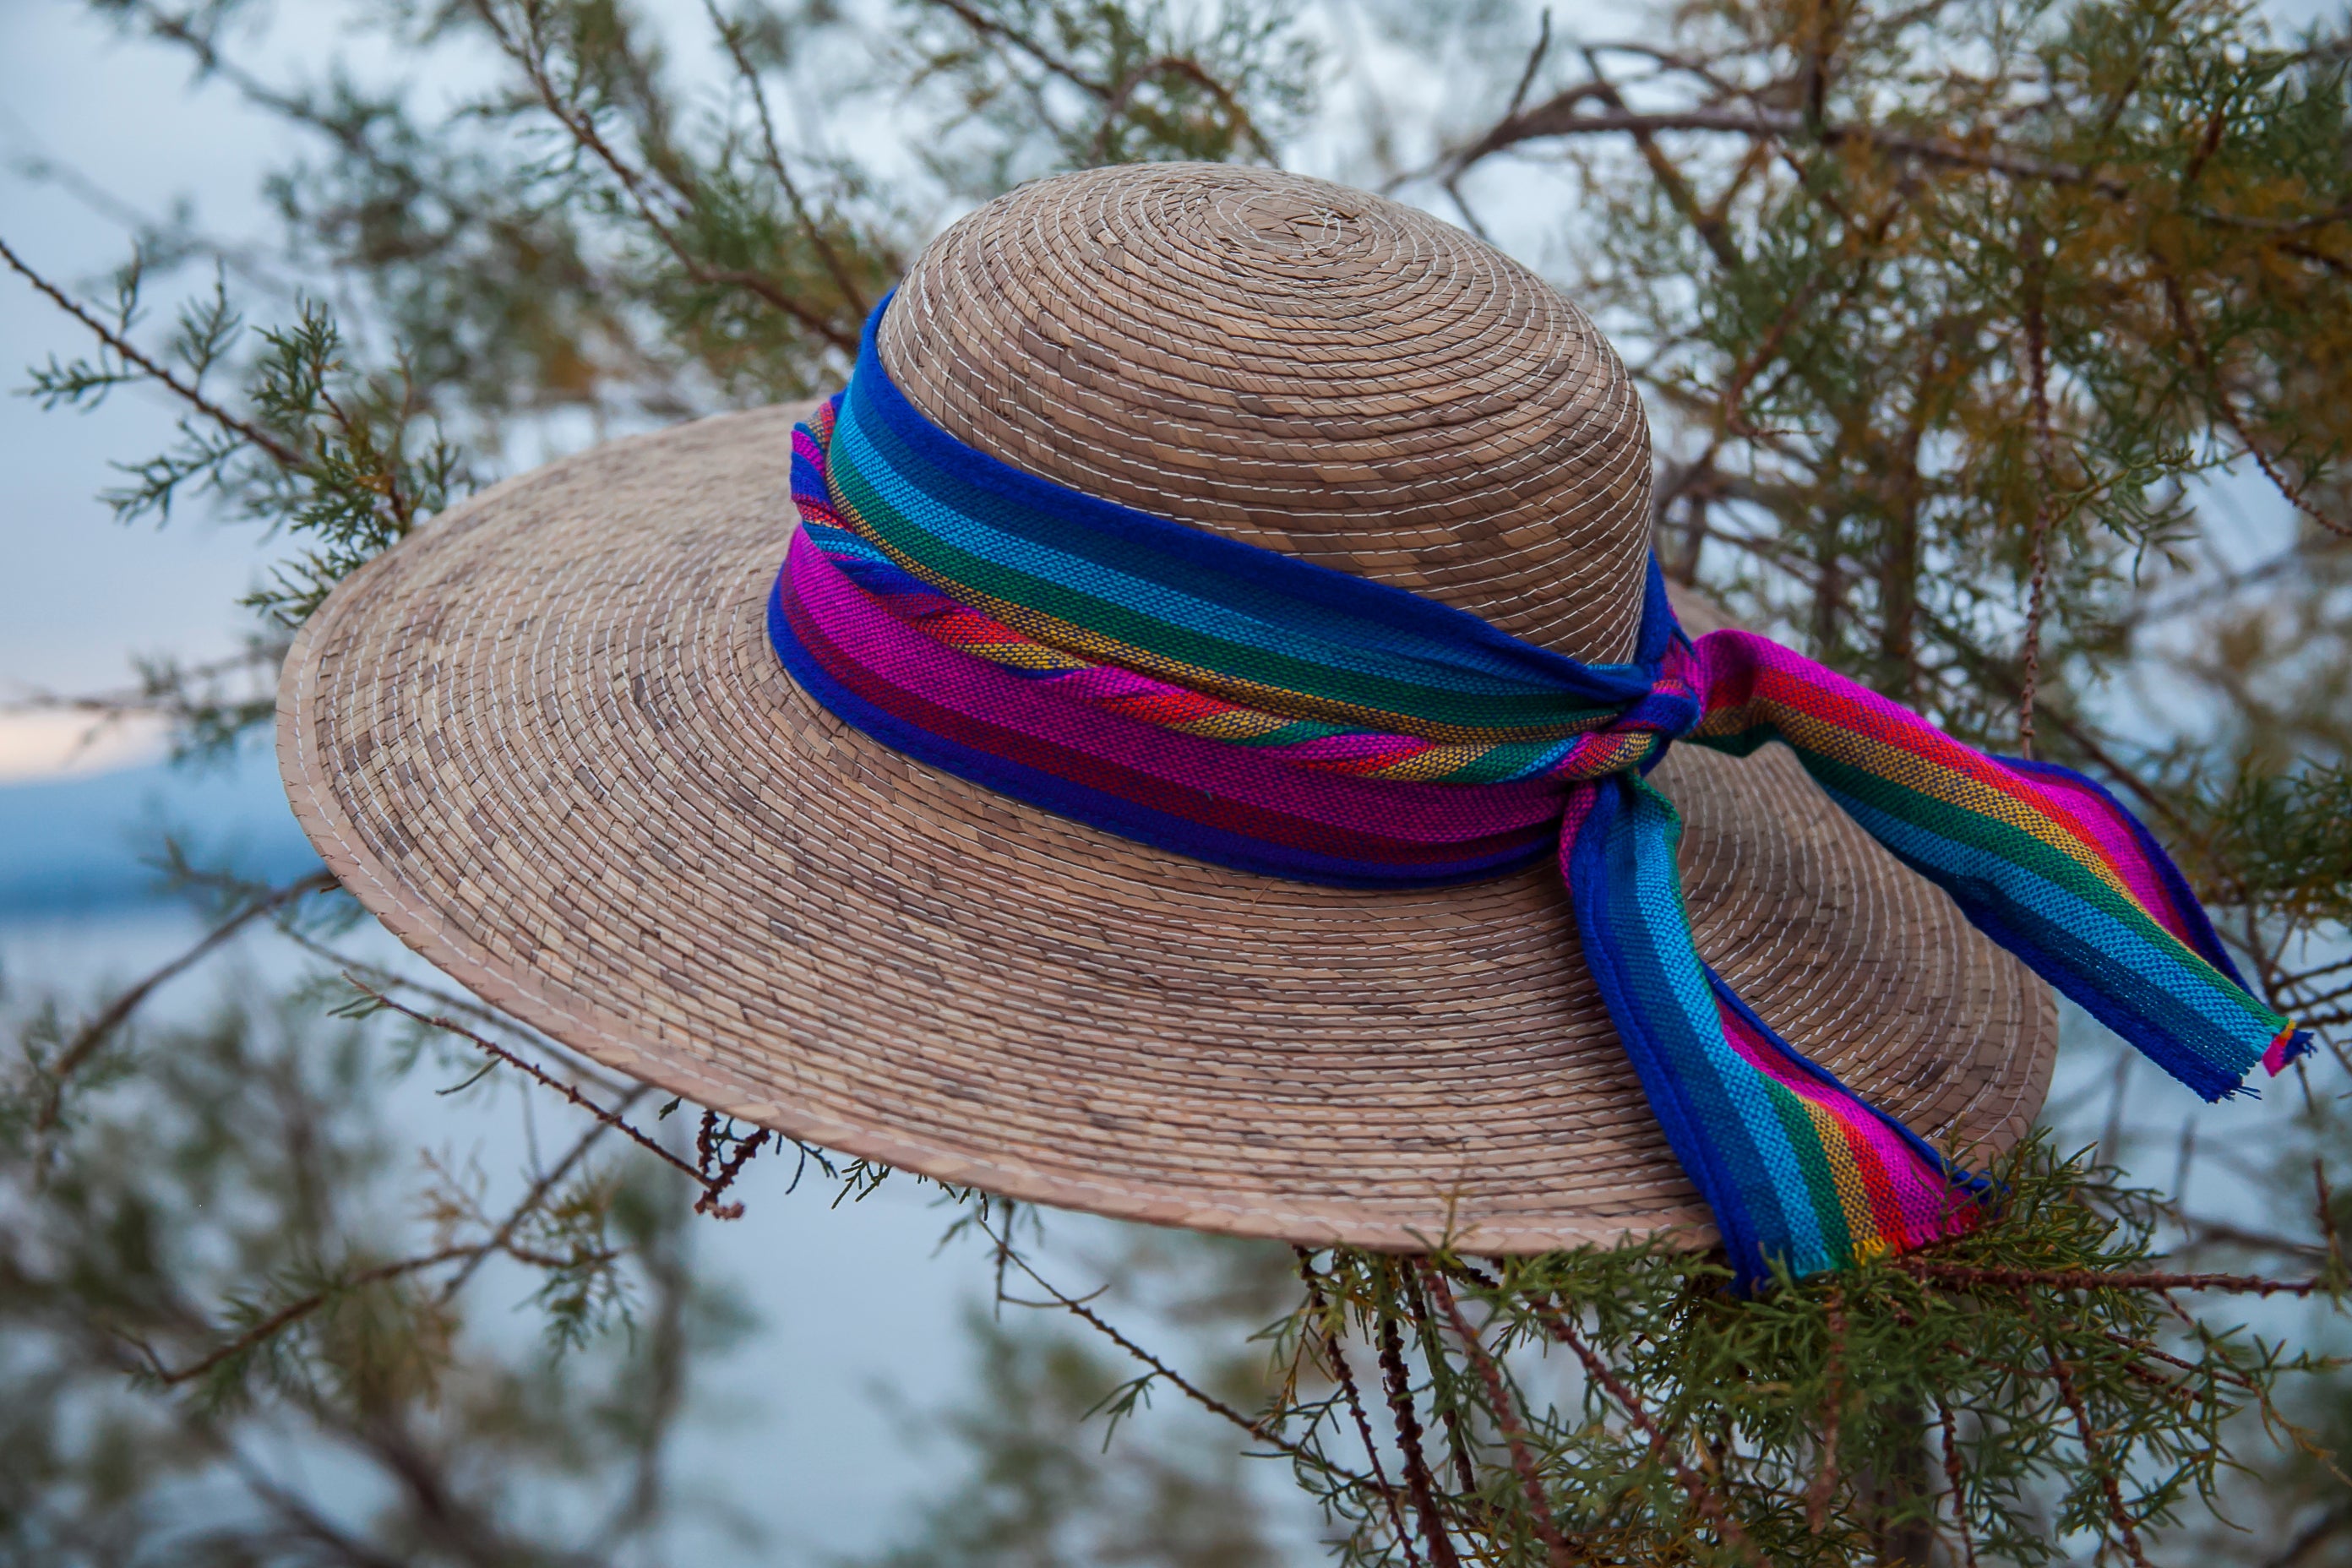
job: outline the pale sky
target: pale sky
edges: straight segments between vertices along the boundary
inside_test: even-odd
[[[763,1162],[751,1174],[753,1224],[712,1229],[703,1239],[767,1311],[770,1327],[725,1368],[731,1388],[757,1409],[748,1435],[696,1453],[690,1469],[782,1521],[784,1534],[837,1549],[871,1544],[921,1479],[898,1415],[873,1397],[868,1379],[895,1374],[925,1398],[950,1383],[961,1352],[958,1306],[979,1296],[985,1268],[968,1252],[929,1259],[941,1220],[910,1182],[894,1184],[863,1211],[830,1215],[816,1202],[786,1203],[779,1190],[790,1166]],[[117,528],[94,499],[110,459],[138,458],[166,442],[176,410],[134,392],[93,416],[44,415],[22,397],[0,397],[0,445],[8,481],[0,490],[0,698],[27,685],[75,691],[121,683],[132,650],[198,658],[231,648],[241,626],[232,604],[277,551],[248,529],[211,527],[194,516],[165,530]],[[227,233],[268,231],[257,177],[286,151],[285,133],[216,88],[191,90],[185,68],[158,49],[117,45],[77,0],[0,0],[0,234],[53,276],[89,290],[125,253],[123,228],[57,188],[26,180],[12,165],[31,155],[63,158],[119,198],[156,215],[184,195],[208,226]],[[0,783],[121,765],[152,753],[154,732],[123,734],[77,753],[72,721],[0,717]],[[86,336],[13,277],[0,274],[0,386],[15,390],[26,363],[88,353]],[[42,949],[16,954],[27,973],[47,973],[63,961]],[[2305,16],[2336,7],[2292,0],[2273,13]],[[326,50],[316,47],[285,74],[320,69]]]
[[[0,508],[0,696],[28,685],[78,690],[122,683],[131,649],[201,657],[232,648],[237,626],[232,605],[264,557],[252,531],[215,529],[192,517],[163,530],[117,527],[93,496],[110,481],[105,465],[161,449],[175,413],[152,395],[124,395],[94,415],[46,414],[16,393],[28,363],[88,353],[87,337],[12,274],[0,280],[0,433],[9,477]],[[186,70],[152,49],[120,46],[78,5],[48,0],[14,0],[0,7],[0,233],[35,266],[88,289],[127,254],[123,229],[58,190],[26,179],[15,167],[32,155],[64,159],[136,207],[160,215],[186,194],[207,220],[232,230],[260,220],[255,173],[274,150],[270,132],[216,90],[190,93]],[[72,755],[74,727],[49,721],[0,720],[0,780],[62,764]],[[79,758],[81,764],[133,760],[142,748],[114,742]]]
[[[211,525],[194,514],[164,529],[115,526],[93,494],[109,482],[107,462],[144,457],[166,444],[176,411],[153,395],[132,391],[94,415],[45,414],[21,396],[0,397],[0,453],[6,454],[8,482],[0,491],[0,698],[34,687],[77,691],[121,683],[131,652],[170,652],[192,659],[229,650],[241,626],[233,604],[276,551],[248,527]],[[181,61],[156,47],[121,44],[75,0],[8,0],[0,5],[0,234],[51,275],[95,293],[127,250],[122,226],[57,186],[26,179],[17,167],[28,157],[60,159],[131,207],[160,216],[184,196],[206,227],[226,235],[269,232],[257,187],[261,171],[285,153],[287,133],[216,85],[194,86]],[[121,734],[77,752],[75,726],[0,716],[0,782],[135,761],[152,752],[153,732]],[[11,275],[0,275],[0,384],[14,394],[29,362],[88,353],[86,335]],[[333,6],[286,6],[273,35],[272,73],[286,81],[320,73],[336,40],[325,28]],[[2341,8],[2317,0],[2280,0],[2272,13],[2289,25]],[[157,290],[163,308],[198,280],[184,274]],[[1576,30],[1606,25],[1589,5],[1571,14]]]

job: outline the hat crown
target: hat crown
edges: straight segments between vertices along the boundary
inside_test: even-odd
[[[1099,497],[1412,591],[1482,616],[1503,630],[1588,662],[1628,658],[1639,627],[1649,531],[1650,441],[1641,403],[1619,359],[1587,316],[1525,267],[1430,215],[1360,191],[1277,171],[1209,164],[1143,164],[1084,172],[1028,184],[971,213],[940,237],[914,264],[883,322],[879,350],[892,379],[926,416],[958,438],[1024,470]]]

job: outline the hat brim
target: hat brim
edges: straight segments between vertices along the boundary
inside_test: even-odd
[[[605,446],[504,483],[462,504],[342,584],[297,637],[279,689],[279,757],[293,808],[332,870],[391,931],[477,994],[608,1067],[730,1114],[833,1149],[1013,1197],[1147,1221],[1309,1243],[1521,1252],[1664,1232],[1711,1240],[1710,1219],[1666,1147],[1582,963],[1565,890],[1549,865],[1476,885],[1408,893],[1325,889],[1232,872],[1132,844],[917,764],[845,726],[793,684],[767,641],[765,606],[795,515],[786,491],[790,429],[804,405],[725,416]],[[1743,760],[1682,746],[1654,774],[1687,819],[1681,859],[1698,950],[1783,1037],[1926,1137],[1978,1163],[2020,1138],[2048,1091],[2057,1019],[2048,989],[1850,821],[1777,745]]]

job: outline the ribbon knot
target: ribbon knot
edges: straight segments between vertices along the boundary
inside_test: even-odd
[[[1664,757],[1673,742],[1689,733],[1702,715],[1701,699],[1689,681],[1690,645],[1677,634],[1653,687],[1601,730],[1580,742],[1590,746],[1590,752],[1570,752],[1573,762],[1555,771],[1557,776],[1597,778],[1622,772],[1646,775]]]
[[[769,612],[774,647],[803,688],[847,723],[929,764],[1123,837],[1249,872],[1348,886],[1409,889],[1484,878],[1557,856],[1589,969],[1666,1139],[1715,1215],[1735,1270],[1750,1286],[1920,1246],[1977,1224],[1988,1185],[1780,1038],[1696,952],[1676,866],[1680,817],[1646,775],[1675,742],[1740,754],[1785,742],[1825,794],[1902,861],[1943,888],[1978,927],[2206,1099],[2234,1094],[2258,1061],[2275,1074],[2309,1039],[2250,994],[2179,872],[2147,831],[2093,781],[2056,765],[1985,755],[1834,671],[1746,631],[1684,637],[1653,561],[1633,658],[1589,665],[1526,643],[1437,602],[1088,497],[1013,469],[932,426],[891,384],[874,347],[878,309],[849,387],[795,434],[792,491],[802,516]]]

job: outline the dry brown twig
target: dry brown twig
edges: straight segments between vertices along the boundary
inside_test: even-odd
[[[2166,1292],[2178,1289],[2217,1290],[2266,1297],[2275,1294],[2306,1296],[2329,1289],[2326,1280],[2281,1280],[2260,1276],[2221,1273],[2105,1272],[2095,1270],[2050,1270],[1975,1266],[1908,1257],[1893,1260],[1889,1267],[1925,1279],[2011,1289],[2022,1287],[2044,1287],[2054,1289],[2114,1289]]]
[[[982,1217],[979,1227],[994,1244],[1000,1268],[1014,1269],[1047,1296],[1045,1304],[1066,1310],[1087,1323],[1160,1379],[1166,1381],[1196,1404],[1259,1440],[1336,1479],[1359,1488],[1371,1484],[1369,1479],[1339,1467],[1272,1430],[1273,1416],[1253,1419],[1197,1384],[1102,1318],[1083,1299],[1072,1297],[1046,1279],[1013,1245],[1010,1235]],[[1037,1306],[1003,1294],[1000,1288],[1000,1298],[1016,1305]]]
[[[47,1068],[51,1083],[34,1124],[37,1132],[45,1132],[56,1126],[67,1082],[159,987],[190,968],[262,916],[275,913],[310,893],[330,890],[337,885],[331,873],[322,870],[257,898],[226,919],[191,946],[120,994],[113,1002],[85,1024]]]
[[[715,1175],[681,1158],[616,1113],[585,1096],[575,1087],[501,1044],[444,1016],[430,1015],[398,1001],[346,970],[341,978],[380,1007],[466,1041],[557,1093],[603,1123],[621,1132],[667,1164],[692,1179],[702,1191],[697,1208],[703,1213],[702,1200],[714,1199],[740,1168],[741,1159]]]
[[[1379,1317],[1377,1350],[1391,1413],[1405,1469],[1406,1481],[1434,1568],[1461,1568],[1438,1503],[1434,1479],[1427,1460],[1420,1422],[1413,1405],[1410,1376],[1402,1353],[1402,1336],[1396,1314],[1383,1309]]]
[[[1551,1568],[1572,1568],[1576,1557],[1553,1519],[1550,1502],[1514,1411],[1509,1393],[1499,1370],[1443,1279],[1423,1258],[1413,1260],[1428,1291],[1443,1311],[1469,1356],[1485,1389],[1489,1409],[1505,1441],[1510,1460],[1528,1505],[1531,1524],[1545,1548]]]
[[[730,1187],[746,1163],[766,1144],[772,1135],[766,1128],[758,1128],[749,1138],[740,1140],[723,1159],[717,1153],[719,1146],[719,1112],[705,1109],[697,1140],[697,1173],[705,1188],[694,1204],[694,1212],[722,1220],[740,1219],[746,1210],[743,1203],[724,1204],[719,1201],[724,1193]]]
[[[1325,1326],[1319,1332],[1324,1354],[1340,1388],[1386,1510],[1395,1538],[1406,1559],[1406,1568],[1420,1568],[1420,1559],[1403,1519],[1396,1491],[1387,1479],[1353,1370],[1337,1331]],[[1303,1247],[1294,1247],[1307,1289],[1309,1323],[1319,1325],[1328,1309],[1309,1250]]]

